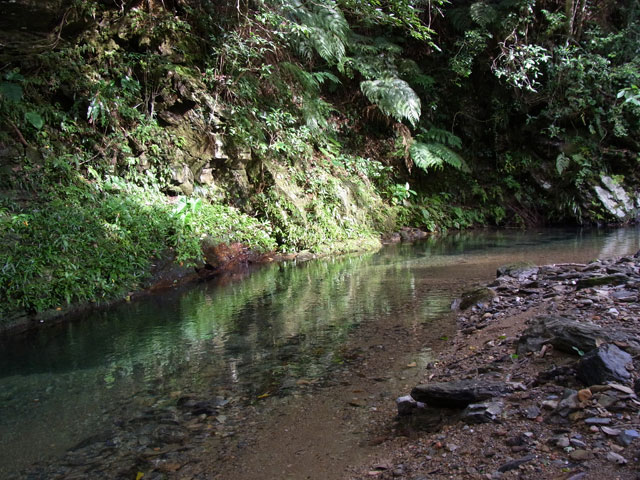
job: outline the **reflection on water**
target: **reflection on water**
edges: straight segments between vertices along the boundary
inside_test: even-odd
[[[297,381],[324,377],[331,367],[341,363],[341,348],[347,333],[361,322],[400,318],[409,325],[427,322],[445,313],[459,284],[489,280],[498,265],[515,261],[542,263],[582,261],[636,252],[640,245],[638,228],[607,232],[578,233],[565,231],[460,233],[439,238],[431,238],[417,244],[391,246],[378,252],[316,261],[300,265],[286,264],[268,266],[237,282],[203,284],[184,292],[171,292],[99,313],[74,323],[49,329],[0,346],[0,478],[36,461],[58,456],[112,421],[115,410],[120,415],[132,415],[148,406],[149,398],[156,402],[174,402],[177,394],[194,393],[249,400],[265,394],[284,394],[296,388]]]

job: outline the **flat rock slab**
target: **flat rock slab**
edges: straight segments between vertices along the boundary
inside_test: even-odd
[[[428,407],[449,408],[464,408],[471,404],[482,402],[491,398],[503,396],[513,391],[513,386],[503,382],[498,382],[494,380],[472,379],[467,379],[458,381],[433,383],[417,385],[411,392],[411,395],[416,401],[426,403]]]
[[[632,352],[640,352],[640,344],[635,337],[620,330],[605,329],[595,324],[577,321],[561,317],[549,316],[542,316],[536,318],[520,338],[517,350],[519,355],[539,351],[543,345],[548,343],[558,350],[574,354],[582,352],[590,352],[603,343],[611,343],[618,342],[627,344]]]

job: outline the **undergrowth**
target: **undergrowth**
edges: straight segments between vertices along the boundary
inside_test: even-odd
[[[5,200],[0,208],[0,240],[4,246],[0,253],[0,313],[39,312],[49,309],[61,309],[73,303],[107,300],[139,287],[149,274],[153,260],[167,256],[175,257],[176,261],[187,264],[197,262],[202,257],[200,240],[205,234],[219,242],[243,242],[257,251],[269,251],[276,247],[268,226],[228,206],[203,202],[185,212],[180,203],[173,201],[151,186],[142,187],[115,177],[90,182],[80,177],[72,184],[48,193],[47,200],[20,205]]]

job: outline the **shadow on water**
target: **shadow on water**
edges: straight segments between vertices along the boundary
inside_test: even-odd
[[[349,332],[363,321],[401,316],[407,323],[427,322],[447,312],[457,284],[489,280],[499,264],[525,260],[540,263],[581,261],[636,252],[640,244],[638,228],[605,232],[580,232],[561,230],[530,232],[468,232],[436,237],[411,245],[394,245],[377,252],[321,260],[302,264],[278,264],[260,269],[241,281],[218,285],[212,282],[184,291],[167,293],[91,315],[81,321],[35,333],[0,346],[0,476],[21,470],[33,463],[54,457],[113,422],[113,412],[130,417],[158,402],[175,403],[176,392],[234,399],[245,403],[263,395],[283,395],[295,390],[299,380],[311,381],[324,378],[333,367],[342,363],[341,350]]]

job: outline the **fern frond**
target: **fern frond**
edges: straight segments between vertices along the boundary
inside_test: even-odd
[[[454,7],[450,8],[445,11],[445,18],[449,21],[456,31],[461,32],[465,32],[473,27],[473,22],[470,16],[468,7],[464,6]]]
[[[316,4],[309,9],[305,3],[293,0],[286,8],[299,24],[297,35],[292,38],[293,47],[307,59],[311,58],[310,53],[314,51],[327,62],[333,64],[340,63],[346,52],[347,37],[350,32],[348,23],[341,11],[334,3],[329,1]]]
[[[398,78],[389,77],[381,79],[365,81],[361,82],[360,86],[363,93],[369,101],[377,105],[380,110],[386,115],[394,118],[399,121],[406,119],[415,127],[421,115],[421,103],[419,98],[407,82]]]
[[[427,143],[431,142],[438,143],[458,149],[462,148],[462,142],[460,138],[454,134],[446,130],[438,128],[433,127],[428,130],[424,131],[417,136],[417,140]]]
[[[416,141],[410,147],[409,152],[414,164],[426,172],[430,169],[441,169],[444,165],[448,165],[460,170],[466,171],[468,168],[462,157],[457,153],[441,143],[433,142],[427,143]]]
[[[419,86],[427,90],[431,89],[435,84],[434,78],[428,75],[424,74],[418,64],[414,60],[403,58],[397,61],[398,70],[402,77],[407,80],[409,84]]]
[[[332,105],[317,96],[305,95],[303,99],[301,111],[304,122],[311,132],[316,133],[324,129],[328,126],[328,122],[327,118],[333,109]]]
[[[305,70],[299,66],[290,62],[281,62],[279,66],[281,70],[290,74],[292,78],[300,84],[306,92],[317,92],[319,89],[319,83],[315,75]]]
[[[482,27],[486,27],[495,21],[497,17],[497,11],[493,7],[482,1],[475,3],[471,5],[470,10],[470,15],[473,21]]]
[[[342,83],[341,82],[338,77],[329,72],[324,71],[322,72],[316,72],[312,74],[314,78],[318,83],[318,84],[322,84],[327,80],[334,83],[338,84]]]

